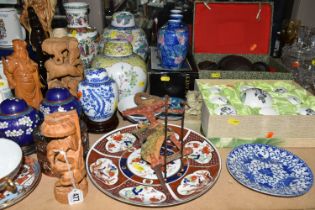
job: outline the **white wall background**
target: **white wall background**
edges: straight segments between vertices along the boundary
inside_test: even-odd
[[[295,0],[294,3],[292,14],[291,18],[301,20],[302,24],[303,25],[315,27],[315,0]]]

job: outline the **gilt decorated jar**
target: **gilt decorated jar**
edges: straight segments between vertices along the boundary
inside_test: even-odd
[[[78,45],[80,52],[80,58],[83,63],[85,68],[89,68],[92,60],[94,56],[98,53],[98,34],[97,30],[89,25],[88,18],[88,14],[89,4],[84,2],[69,2],[63,4],[65,9],[68,25],[67,24],[68,32],[68,36],[75,37],[78,41],[79,45]]]
[[[14,98],[4,99],[0,105],[0,138],[5,138],[10,139],[20,145],[25,155],[35,152],[35,148],[32,134],[35,128],[39,125],[41,120],[41,116],[39,112],[33,108],[27,105],[27,103],[22,99]]]
[[[103,51],[105,43],[110,40],[113,39],[127,40],[131,43],[133,48],[133,52],[140,56],[141,57],[145,60],[146,60],[148,54],[148,50],[149,48],[146,36],[144,30],[137,26],[136,27],[134,15],[132,13],[125,11],[121,11],[113,14],[111,24],[109,27],[105,28],[100,42],[100,51]]]
[[[145,91],[146,86],[147,82],[147,69],[146,64],[142,58],[134,53],[133,54],[132,45],[128,41],[124,40],[111,40],[106,42],[104,46],[104,53],[95,57],[92,62],[92,67],[97,68],[106,68],[109,76],[117,83],[119,95],[119,100],[128,96],[136,94],[136,93]]]
[[[103,68],[92,68],[84,70],[85,79],[79,83],[78,89],[79,99],[82,105],[84,113],[88,119],[94,122],[104,122],[110,119],[115,113],[117,108],[118,100],[118,90],[117,85],[114,80],[109,77],[107,71]]]

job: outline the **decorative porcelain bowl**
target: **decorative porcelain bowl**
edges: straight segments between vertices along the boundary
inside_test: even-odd
[[[302,107],[302,109],[301,107],[298,111],[298,114],[303,115],[315,115],[315,111],[313,109],[309,108]]]
[[[47,91],[45,98],[40,105],[39,109],[41,113],[45,116],[45,115],[50,114],[54,112],[64,112],[68,111],[73,110],[75,109],[78,113],[79,117],[81,115],[82,111],[82,107],[79,101],[73,96],[72,96],[67,88],[52,88]]]
[[[220,115],[235,115],[237,114],[236,110],[233,106],[229,105],[221,105],[223,106],[219,106],[215,111],[215,114]]]
[[[20,167],[22,163],[22,151],[19,145],[9,139],[1,138],[0,139],[0,191],[7,189],[13,191],[15,187],[13,180],[16,176],[19,171]]]
[[[272,98],[270,94],[259,88],[248,88],[250,89],[246,89],[243,93],[242,91],[241,99],[244,104],[253,108],[271,107],[272,105]]]
[[[125,11],[122,11],[114,13],[112,18],[111,25],[117,27],[133,27],[135,26],[135,22],[134,15],[132,13]]]

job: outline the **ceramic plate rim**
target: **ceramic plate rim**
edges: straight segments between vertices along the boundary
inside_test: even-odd
[[[12,200],[7,203],[1,204],[0,205],[0,209],[4,209],[12,206],[20,202],[30,195],[36,188],[38,185],[41,179],[42,175],[41,168],[38,160],[34,158],[30,157],[28,158],[30,158],[34,161],[34,165],[37,165],[34,167],[38,167],[39,168],[39,172],[37,176],[35,176],[34,182],[33,182],[31,187],[30,187],[28,192],[27,192],[23,195],[15,200]],[[21,166],[22,168],[25,163],[24,163]]]
[[[245,187],[254,191],[262,193],[268,195],[274,196],[287,198],[294,197],[302,196],[303,195],[310,191],[314,184],[314,175],[311,169],[305,161],[298,156],[291,152],[283,148],[277,147],[272,145],[264,144],[254,143],[252,144],[243,144],[232,149],[229,153],[226,159],[226,167],[229,173],[234,179],[238,183]],[[305,191],[297,195],[287,195],[275,193],[268,192],[263,190],[255,189],[254,187],[248,186],[244,183],[242,182],[236,177],[234,175],[230,170],[228,163],[228,160],[233,151],[234,151],[237,149],[248,146],[249,145],[255,146],[256,145],[260,147],[265,146],[270,147],[274,149],[278,149],[283,152],[285,152],[289,154],[302,161],[305,166],[309,169],[312,176],[312,183],[308,189],[308,190]]]
[[[221,174],[222,167],[222,163],[221,156],[218,150],[206,137],[199,133],[189,128],[183,127],[188,131],[199,134],[201,136],[211,145],[214,150],[218,155],[218,159],[219,165],[218,173],[214,180],[213,179],[212,185],[208,186],[205,190],[186,200],[180,203],[164,204],[145,204],[143,205],[140,203],[133,202],[119,197],[115,197],[110,193],[109,193],[103,189],[96,183],[94,179],[90,178],[93,176],[90,173],[88,162],[88,158],[94,147],[96,145],[106,137],[120,130],[127,129],[125,128],[134,127],[138,125],[136,124],[131,124],[133,125],[124,126],[107,133],[102,136],[91,146],[87,155],[86,156],[85,164],[87,173],[90,181],[92,182],[95,187],[107,196],[114,199],[114,200],[119,201],[125,204],[144,207],[146,208],[153,207],[168,207],[180,205],[187,203],[198,198],[202,196],[206,193],[215,185]],[[172,124],[168,124],[168,126],[172,126],[180,128],[181,126],[176,125]]]

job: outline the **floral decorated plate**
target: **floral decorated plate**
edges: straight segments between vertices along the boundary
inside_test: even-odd
[[[192,152],[191,154],[181,159],[174,160],[167,164],[166,170],[167,174],[166,185],[167,191],[162,187],[155,173],[151,168],[149,164],[141,158],[141,146],[139,141],[132,132],[136,131],[138,125],[131,125],[116,130],[109,133],[100,138],[91,148],[86,159],[87,172],[91,180],[98,189],[107,195],[117,200],[130,204],[141,206],[171,206],[187,202],[199,197],[210,189],[214,185],[218,178],[221,170],[221,160],[217,150],[206,138],[191,130],[184,128],[183,137],[184,147],[190,147]],[[180,137],[181,131],[180,127],[173,125],[168,125],[169,129],[175,132],[176,139]],[[168,141],[167,148],[169,154],[173,154],[179,150]]]
[[[14,181],[17,188],[17,192],[13,193],[9,191],[4,191],[0,192],[0,209],[2,209],[13,205],[17,203],[29,195],[36,187],[40,180],[41,176],[40,166],[37,160],[34,159],[26,156],[23,164],[17,176]]]
[[[262,144],[247,144],[237,147],[231,151],[227,158],[227,168],[231,175],[239,182],[245,186],[256,191],[276,196],[289,197],[299,196],[308,192],[312,186],[313,182],[313,174],[311,170],[304,161],[287,150],[273,146]]]

